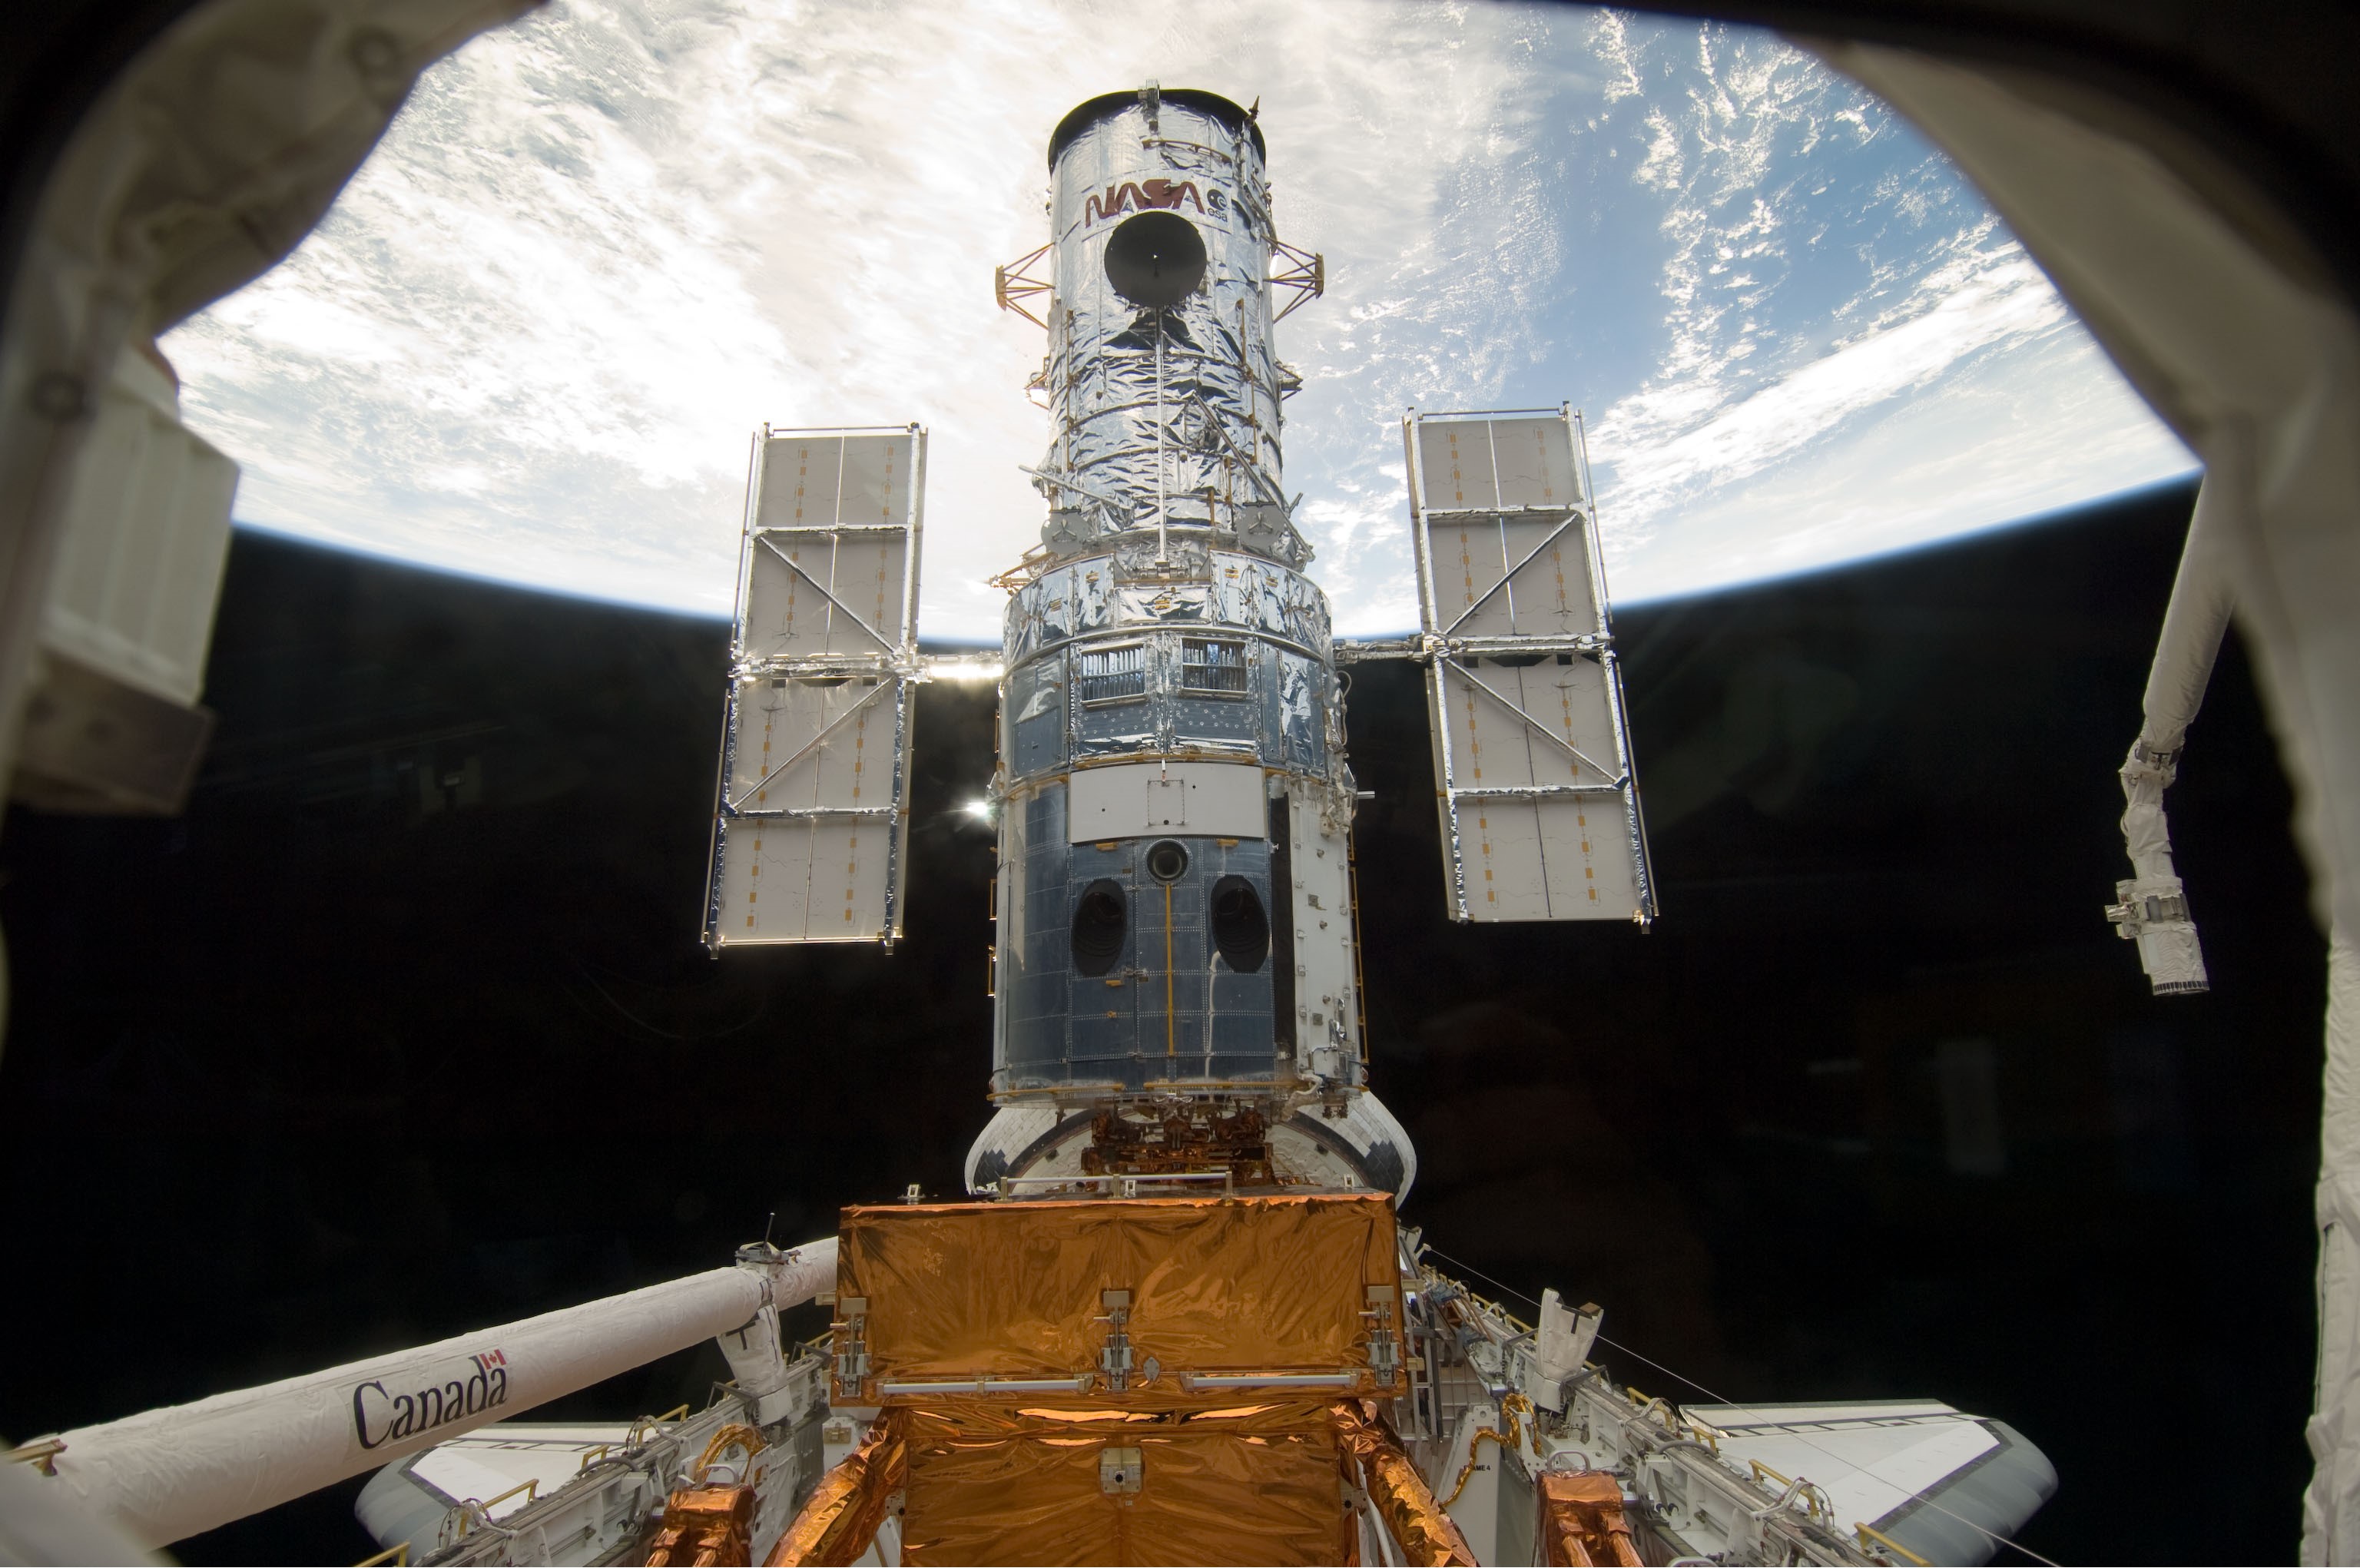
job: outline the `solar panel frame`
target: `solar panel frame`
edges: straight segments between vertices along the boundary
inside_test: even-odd
[[[705,930],[707,948],[873,940],[889,948],[901,937],[907,849],[913,685],[922,678],[917,632],[926,432],[912,426],[756,431],[752,442],[715,806]],[[873,762],[879,751],[890,754],[880,791]]]
[[[1579,415],[1565,406],[1555,410],[1409,413],[1403,423],[1448,913],[1459,922],[1626,918],[1646,925],[1658,912],[1631,751]]]

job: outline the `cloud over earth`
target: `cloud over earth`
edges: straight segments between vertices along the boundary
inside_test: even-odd
[[[287,264],[171,334],[190,422],[246,466],[240,516],[268,527],[440,565],[621,599],[726,611],[752,426],[924,422],[933,431],[923,625],[930,637],[992,639],[1002,595],[983,582],[1033,541],[1043,506],[1015,466],[1038,461],[1046,422],[1019,391],[1043,353],[1038,329],[990,304],[990,269],[1042,242],[1047,131],[1074,102],[1153,78],[1262,102],[1283,236],[1328,258],[1330,291],[1279,329],[1306,388],[1289,404],[1288,473],[1344,627],[1373,631],[1413,620],[1397,422],[1403,408],[1575,404],[1589,411],[1612,581],[1622,598],[1664,595],[1953,534],[2185,471],[2190,458],[2128,392],[2028,259],[1949,165],[1874,100],[1766,34],[1575,8],[1247,0],[1126,5],[973,0],[957,6],[563,0],[437,66],[320,229]]]

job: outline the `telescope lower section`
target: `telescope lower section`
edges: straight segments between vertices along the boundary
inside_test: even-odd
[[[1268,1085],[1292,1076],[1292,1044],[1281,1045],[1273,1023],[1279,980],[1273,959],[1269,809],[1260,768],[1204,765],[1175,773],[1151,765],[1099,770],[1009,801],[1008,882],[1000,965],[1002,1024],[994,1080],[996,1092],[1150,1093]]]
[[[1294,1092],[1344,1096],[1362,1083],[1348,806],[1333,784],[1241,762],[1148,762],[1098,767],[1020,784],[1003,797],[994,988],[998,1000],[992,1092],[996,1099]]]

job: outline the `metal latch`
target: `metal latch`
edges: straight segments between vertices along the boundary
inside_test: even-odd
[[[1367,1309],[1360,1315],[1371,1322],[1367,1340],[1367,1353],[1370,1368],[1379,1385],[1391,1386],[1398,1379],[1400,1369],[1400,1341],[1393,1325],[1395,1302],[1394,1287],[1388,1285],[1371,1285],[1366,1288]]]
[[[865,1341],[867,1301],[865,1297],[843,1296],[837,1299],[838,1319],[833,1373],[840,1394],[858,1398],[870,1375],[871,1366]]]
[[[1131,1299],[1129,1289],[1102,1289],[1100,1301],[1106,1311],[1095,1321],[1109,1322],[1109,1331],[1098,1355],[1098,1365],[1111,1392],[1123,1393],[1135,1365],[1132,1346],[1126,1331]],[[1124,1450],[1115,1452],[1136,1453],[1137,1450]]]

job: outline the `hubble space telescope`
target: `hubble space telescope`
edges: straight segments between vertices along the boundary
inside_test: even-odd
[[[1031,472],[1049,508],[1040,544],[999,580],[1008,588],[994,806],[998,826],[992,1119],[967,1162],[971,1190],[1017,1194],[1090,1173],[1207,1175],[1216,1145],[1248,1185],[1336,1180],[1405,1197],[1415,1170],[1409,1140],[1367,1084],[1350,834],[1355,804],[1338,662],[1392,656],[1426,663],[1448,896],[1457,920],[1649,920],[1655,913],[1578,417],[1566,411],[1410,415],[1404,422],[1423,626],[1404,642],[1339,644],[1283,482],[1284,407],[1297,380],[1274,350],[1273,322],[1322,291],[1325,262],[1277,239],[1255,120],[1207,93],[1149,90],[1092,101],[1065,118],[1050,143],[1052,242],[998,274],[999,302],[1045,327],[1049,452]],[[912,684],[926,674],[916,635],[925,432],[762,430],[753,449],[706,933],[710,945],[896,938],[903,903]]]

